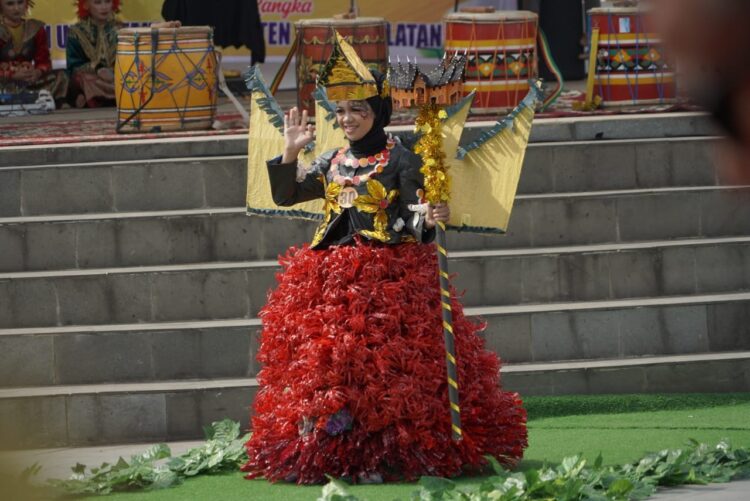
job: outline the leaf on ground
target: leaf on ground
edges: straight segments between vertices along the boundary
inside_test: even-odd
[[[350,487],[345,482],[333,478],[329,476],[329,482],[323,487],[321,495],[318,499],[318,501],[359,501],[357,497],[349,493],[347,488]]]
[[[428,476],[424,476],[419,480],[419,485],[425,489],[429,492],[433,493],[438,492],[444,492],[454,490],[456,486],[455,482],[445,478]]]

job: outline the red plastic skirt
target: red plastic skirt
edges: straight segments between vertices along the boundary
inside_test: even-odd
[[[425,475],[451,477],[486,466],[486,454],[511,467],[520,459],[527,444],[526,414],[518,394],[501,391],[499,383],[499,358],[484,348],[484,340],[477,334],[484,327],[466,318],[454,292],[452,300],[458,365],[460,404],[464,439],[457,443],[452,440],[436,253],[434,245],[410,244],[387,246],[362,243],[319,251],[295,247],[279,260],[284,270],[277,277],[279,284],[260,313],[263,327],[258,360],[264,365],[259,374],[261,388],[254,403],[253,433],[246,445],[249,461],[242,467],[248,478],[264,477],[271,481],[318,483],[326,481],[327,475],[356,482],[363,479],[410,480]]]

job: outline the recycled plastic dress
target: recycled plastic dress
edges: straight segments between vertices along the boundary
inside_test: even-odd
[[[409,480],[425,475],[450,477],[483,467],[489,454],[508,466],[519,461],[527,444],[526,414],[518,394],[502,391],[499,384],[500,359],[486,349],[479,333],[485,326],[465,317],[454,290],[452,301],[458,368],[463,441],[452,441],[437,262],[432,230],[425,229],[421,158],[381,131],[385,147],[365,152],[342,148],[320,156],[307,171],[277,158],[267,163],[274,202],[286,206],[318,198],[325,200],[325,217],[310,245],[290,248],[280,259],[282,270],[260,316],[263,325],[258,360],[264,365],[258,377],[261,386],[254,403],[251,438],[247,444],[249,460],[243,467],[247,477],[301,483],[325,483],[327,475],[355,482]]]

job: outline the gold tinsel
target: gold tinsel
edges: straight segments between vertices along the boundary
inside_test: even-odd
[[[420,172],[424,175],[425,197],[430,203],[435,204],[442,202],[448,202],[450,197],[451,179],[447,172],[448,167],[442,145],[442,120],[447,116],[445,111],[435,104],[428,104],[421,107],[415,122],[415,133],[422,134],[415,147],[414,151],[421,156],[423,163]]]

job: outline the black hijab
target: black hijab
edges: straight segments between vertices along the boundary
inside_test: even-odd
[[[381,97],[383,86],[386,80],[386,76],[375,70],[371,70],[376,81],[379,94],[366,100],[372,109],[375,117],[372,127],[364,137],[356,141],[350,141],[350,148],[353,155],[358,158],[373,155],[379,152],[385,148],[387,140],[387,136],[384,129],[390,122],[392,110],[392,101],[389,93],[385,98]]]

